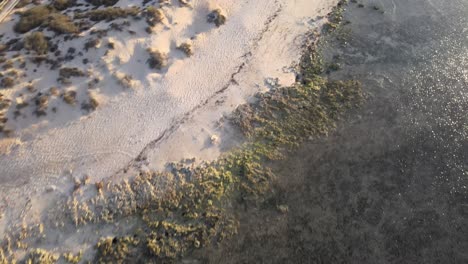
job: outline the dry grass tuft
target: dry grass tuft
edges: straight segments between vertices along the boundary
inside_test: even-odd
[[[46,38],[44,36],[42,32],[34,32],[25,37],[24,43],[24,47],[28,50],[32,50],[39,54],[39,55],[46,54],[48,50],[48,42]]]
[[[191,57],[193,54],[193,49],[191,44],[189,43],[184,43],[180,45],[176,48],[178,49],[185,53],[188,57]]]
[[[223,13],[221,9],[217,9],[208,14],[207,20],[209,23],[213,23],[218,27],[219,27],[224,24],[225,24],[226,20],[226,16]]]
[[[168,58],[167,59],[167,54],[161,52],[157,50],[154,50],[148,49],[148,54],[149,52],[150,57],[147,61],[148,65],[149,63],[150,68],[160,70],[165,67],[167,66],[167,62]]]

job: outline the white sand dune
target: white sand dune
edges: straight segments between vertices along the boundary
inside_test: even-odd
[[[115,84],[110,77],[111,73],[131,74],[135,79],[135,89],[107,97],[107,102],[89,116],[75,119],[68,123],[61,118],[51,119],[42,129],[34,130],[30,127],[17,132],[18,139],[6,141],[0,144],[8,152],[0,157],[0,180],[2,189],[0,195],[10,217],[17,217],[27,200],[33,196],[40,200],[47,185],[65,179],[69,173],[78,178],[87,173],[94,180],[110,177],[130,163],[143,151],[151,168],[159,168],[166,162],[188,157],[195,157],[203,159],[214,159],[220,152],[219,146],[205,144],[211,136],[219,133],[215,123],[224,114],[230,112],[256,92],[266,89],[264,79],[268,77],[279,78],[281,83],[288,84],[294,82],[294,74],[283,69],[299,59],[301,36],[318,24],[310,23],[310,18],[325,15],[336,0],[237,0],[220,0],[216,1],[198,0],[192,2],[193,10],[173,12],[169,18],[174,24],[167,23],[173,30],[150,37],[133,38],[129,40],[117,36],[113,38],[117,48],[109,56],[100,58],[100,53],[93,56],[93,67],[103,67],[108,75],[98,76],[104,79],[105,89],[111,90]],[[144,64],[146,47],[151,46],[166,51],[179,42],[189,39],[194,35],[198,35],[193,41],[195,56],[186,59],[174,52],[171,57],[167,71],[162,73],[154,73]],[[217,28],[206,24],[206,14],[212,9],[219,6],[227,13],[228,21],[224,26]],[[120,1],[119,5],[125,5],[132,1]],[[113,60],[118,57],[121,62],[120,66]]]

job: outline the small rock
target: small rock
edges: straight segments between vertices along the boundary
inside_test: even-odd
[[[212,135],[210,139],[212,144],[215,145],[219,144],[219,137],[215,135]]]
[[[274,88],[279,86],[279,79],[277,78],[266,78],[265,80],[265,84],[270,88]]]
[[[287,205],[279,205],[278,208],[279,212],[283,214],[284,214],[288,213],[289,209]]]
[[[49,186],[46,188],[46,192],[51,193],[49,192],[53,192],[57,190],[57,187],[54,185],[50,185],[52,186]]]

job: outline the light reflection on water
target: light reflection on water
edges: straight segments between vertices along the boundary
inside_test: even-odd
[[[323,263],[468,263],[468,157],[468,0],[442,1],[420,0],[381,0],[350,3],[345,18],[351,22],[338,33],[345,37],[345,41],[337,42],[325,50],[328,61],[341,64],[342,69],[329,75],[337,79],[356,78],[361,80],[368,95],[368,101],[362,109],[350,114],[348,121],[341,125],[334,135],[304,147],[296,158],[281,172],[289,177],[302,177],[311,190],[300,194],[301,199],[290,199],[291,224],[299,225],[296,219],[308,218],[308,223],[296,235],[307,238],[296,245],[304,256],[296,256],[296,261],[319,260]],[[304,200],[317,202],[304,204]]]

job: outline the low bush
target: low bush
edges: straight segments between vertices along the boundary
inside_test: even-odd
[[[39,55],[47,53],[48,49],[48,42],[46,38],[44,36],[42,32],[34,32],[25,37],[24,43],[24,47],[28,50],[32,50],[39,54]]]
[[[207,20],[209,23],[213,23],[218,27],[219,27],[224,24],[225,24],[226,20],[225,14],[224,16],[222,12],[220,9],[217,9],[213,11],[208,15]]]
[[[111,21],[120,18],[124,18],[130,16],[135,16],[139,13],[139,9],[135,7],[127,8],[111,7],[109,8],[93,10],[80,14],[76,14],[76,18],[88,18],[93,21]]]
[[[79,31],[78,27],[77,27],[71,19],[71,18],[65,15],[59,13],[55,13],[48,16],[46,23],[48,27],[48,28],[56,33],[61,34],[65,34],[78,33]]]
[[[76,4],[76,0],[54,0],[52,4],[53,7],[58,10],[64,10],[73,6]]]
[[[100,40],[96,38],[94,39],[89,39],[89,40],[85,42],[84,49],[87,51],[92,48],[96,48],[100,43]]]
[[[163,12],[159,9],[154,7],[155,6],[151,6],[146,8],[144,13],[145,13],[147,23],[151,26],[155,26],[156,24],[161,22],[164,20],[165,16]]]
[[[103,6],[101,5],[107,6],[111,6],[115,5],[118,1],[119,0],[87,0],[85,1],[96,6]]]
[[[67,79],[71,77],[83,77],[87,75],[81,70],[75,67],[71,68],[72,67],[64,67],[59,70],[59,75],[61,78],[65,78]]]
[[[176,48],[180,50],[183,52],[189,57],[193,55],[193,49],[191,44],[189,43],[185,43],[181,44],[181,45]]]
[[[49,16],[53,11],[52,8],[49,7],[45,5],[41,5],[32,8],[28,10],[21,14],[21,17],[17,24],[13,27],[16,32],[23,33],[29,32],[30,30],[35,28],[41,25],[46,21]]]
[[[22,13],[20,19],[14,28],[15,31],[21,33],[25,33],[35,28],[43,25],[47,26],[51,30],[59,34],[70,33],[76,33],[79,31],[77,27],[68,16],[59,13],[51,6],[41,5],[32,8]]]
[[[149,64],[150,68],[160,70],[166,66],[167,64],[167,55],[156,50],[147,49],[150,56],[147,62]]]
[[[10,88],[14,86],[15,82],[14,78],[10,77],[5,77],[1,80],[0,85],[1,83],[1,88]]]
[[[83,102],[81,106],[82,109],[89,112],[93,111],[97,109],[99,105],[99,102],[96,96],[95,95],[90,93],[89,95],[89,99],[87,102]]]
[[[14,63],[13,62],[12,60],[7,60],[2,67],[5,71],[6,70],[13,68]]]
[[[63,95],[63,99],[67,104],[74,105],[76,104],[76,97],[77,95],[76,91],[70,90],[71,91],[66,91]]]

